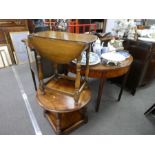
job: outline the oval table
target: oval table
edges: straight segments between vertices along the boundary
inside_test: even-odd
[[[125,86],[126,81],[130,66],[133,60],[133,58],[131,55],[130,57],[123,61],[122,61],[120,65],[116,66],[110,66],[102,64],[98,64],[93,66],[89,66],[89,77],[94,78],[98,78],[100,79],[98,91],[97,101],[95,107],[95,111],[98,112],[100,103],[103,91],[103,87],[105,82],[105,79],[118,77],[124,75],[125,75],[124,78],[118,98],[118,101],[120,101],[124,86]],[[75,72],[75,64],[73,63],[71,63],[68,68],[70,72],[76,73]],[[85,75],[85,66],[82,66],[81,69],[81,74]]]

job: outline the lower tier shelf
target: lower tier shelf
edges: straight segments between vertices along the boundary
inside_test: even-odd
[[[83,124],[88,122],[88,119],[86,115],[86,107],[83,107],[82,109],[74,111],[75,112],[59,113],[53,112],[45,110],[44,113],[44,114],[47,118],[56,134],[67,134],[73,130],[77,128]]]

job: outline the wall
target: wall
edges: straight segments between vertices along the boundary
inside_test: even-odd
[[[108,32],[112,32],[112,30],[114,27],[115,21],[118,19],[107,19],[106,29],[105,32],[107,33]]]

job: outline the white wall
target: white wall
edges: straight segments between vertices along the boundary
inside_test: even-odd
[[[118,19],[107,19],[106,28],[105,32],[107,33],[108,32],[112,32],[112,30],[114,27],[115,21]]]

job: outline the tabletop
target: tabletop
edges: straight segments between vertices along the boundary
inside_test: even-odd
[[[97,36],[89,34],[82,34],[70,33],[66,32],[52,31],[46,31],[42,32],[39,32],[32,35],[44,38],[47,38],[60,40],[71,41],[79,42],[90,43],[94,42],[97,38]]]
[[[98,64],[93,66],[89,66],[89,77],[96,78],[111,78],[120,76],[126,73],[128,70],[133,60],[133,58],[131,55],[130,57],[121,62],[120,65],[116,66],[111,66],[102,64]],[[73,64],[69,65],[69,69],[71,72],[75,72],[75,65],[72,63]],[[81,69],[81,74],[84,74],[85,72],[85,66],[82,66]]]

